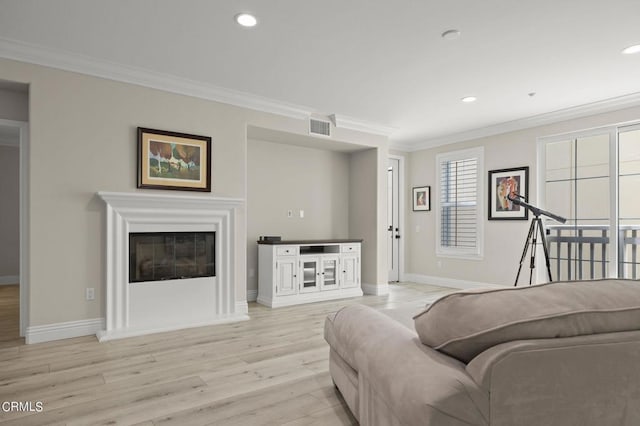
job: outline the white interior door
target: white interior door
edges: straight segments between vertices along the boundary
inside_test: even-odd
[[[387,182],[388,186],[388,194],[387,213],[388,221],[387,225],[388,233],[388,260],[389,274],[388,279],[391,283],[400,281],[400,240],[401,236],[400,231],[400,160],[396,158],[389,158]]]

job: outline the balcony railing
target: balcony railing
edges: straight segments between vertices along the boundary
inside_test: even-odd
[[[549,254],[554,280],[576,280],[605,278],[609,276],[610,234],[609,225],[546,225],[546,229]],[[638,257],[638,253],[640,225],[626,225],[618,227],[618,277],[636,279],[640,271],[640,263]]]

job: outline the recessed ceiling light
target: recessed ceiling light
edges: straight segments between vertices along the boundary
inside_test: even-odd
[[[466,96],[468,97],[463,97],[461,100],[462,102],[467,103],[475,102],[477,99],[476,97],[472,96]]]
[[[235,19],[238,24],[244,27],[253,27],[257,24],[257,20],[256,17],[250,14],[246,13],[240,13],[235,16]]]
[[[640,53],[640,44],[636,45],[630,46],[621,51],[624,54],[631,54]]]
[[[461,34],[459,30],[453,29],[451,29],[446,31],[441,34],[441,37],[447,40],[454,40],[460,37]]]

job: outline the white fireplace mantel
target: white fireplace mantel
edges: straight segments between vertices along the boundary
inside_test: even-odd
[[[164,331],[236,321],[248,319],[246,303],[236,303],[235,278],[234,274],[235,252],[239,243],[235,232],[237,209],[245,204],[243,199],[191,195],[178,195],[135,193],[98,192],[98,196],[106,202],[106,254],[105,329],[96,334],[100,341]],[[129,283],[129,232],[193,232],[197,231],[216,231],[216,276],[199,278],[136,283]]]

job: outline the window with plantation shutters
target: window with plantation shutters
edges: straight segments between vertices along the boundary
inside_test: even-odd
[[[437,196],[437,254],[447,256],[466,257],[477,258],[482,256],[483,200],[482,196],[483,176],[483,148],[472,149],[437,155],[437,181],[438,185]]]

